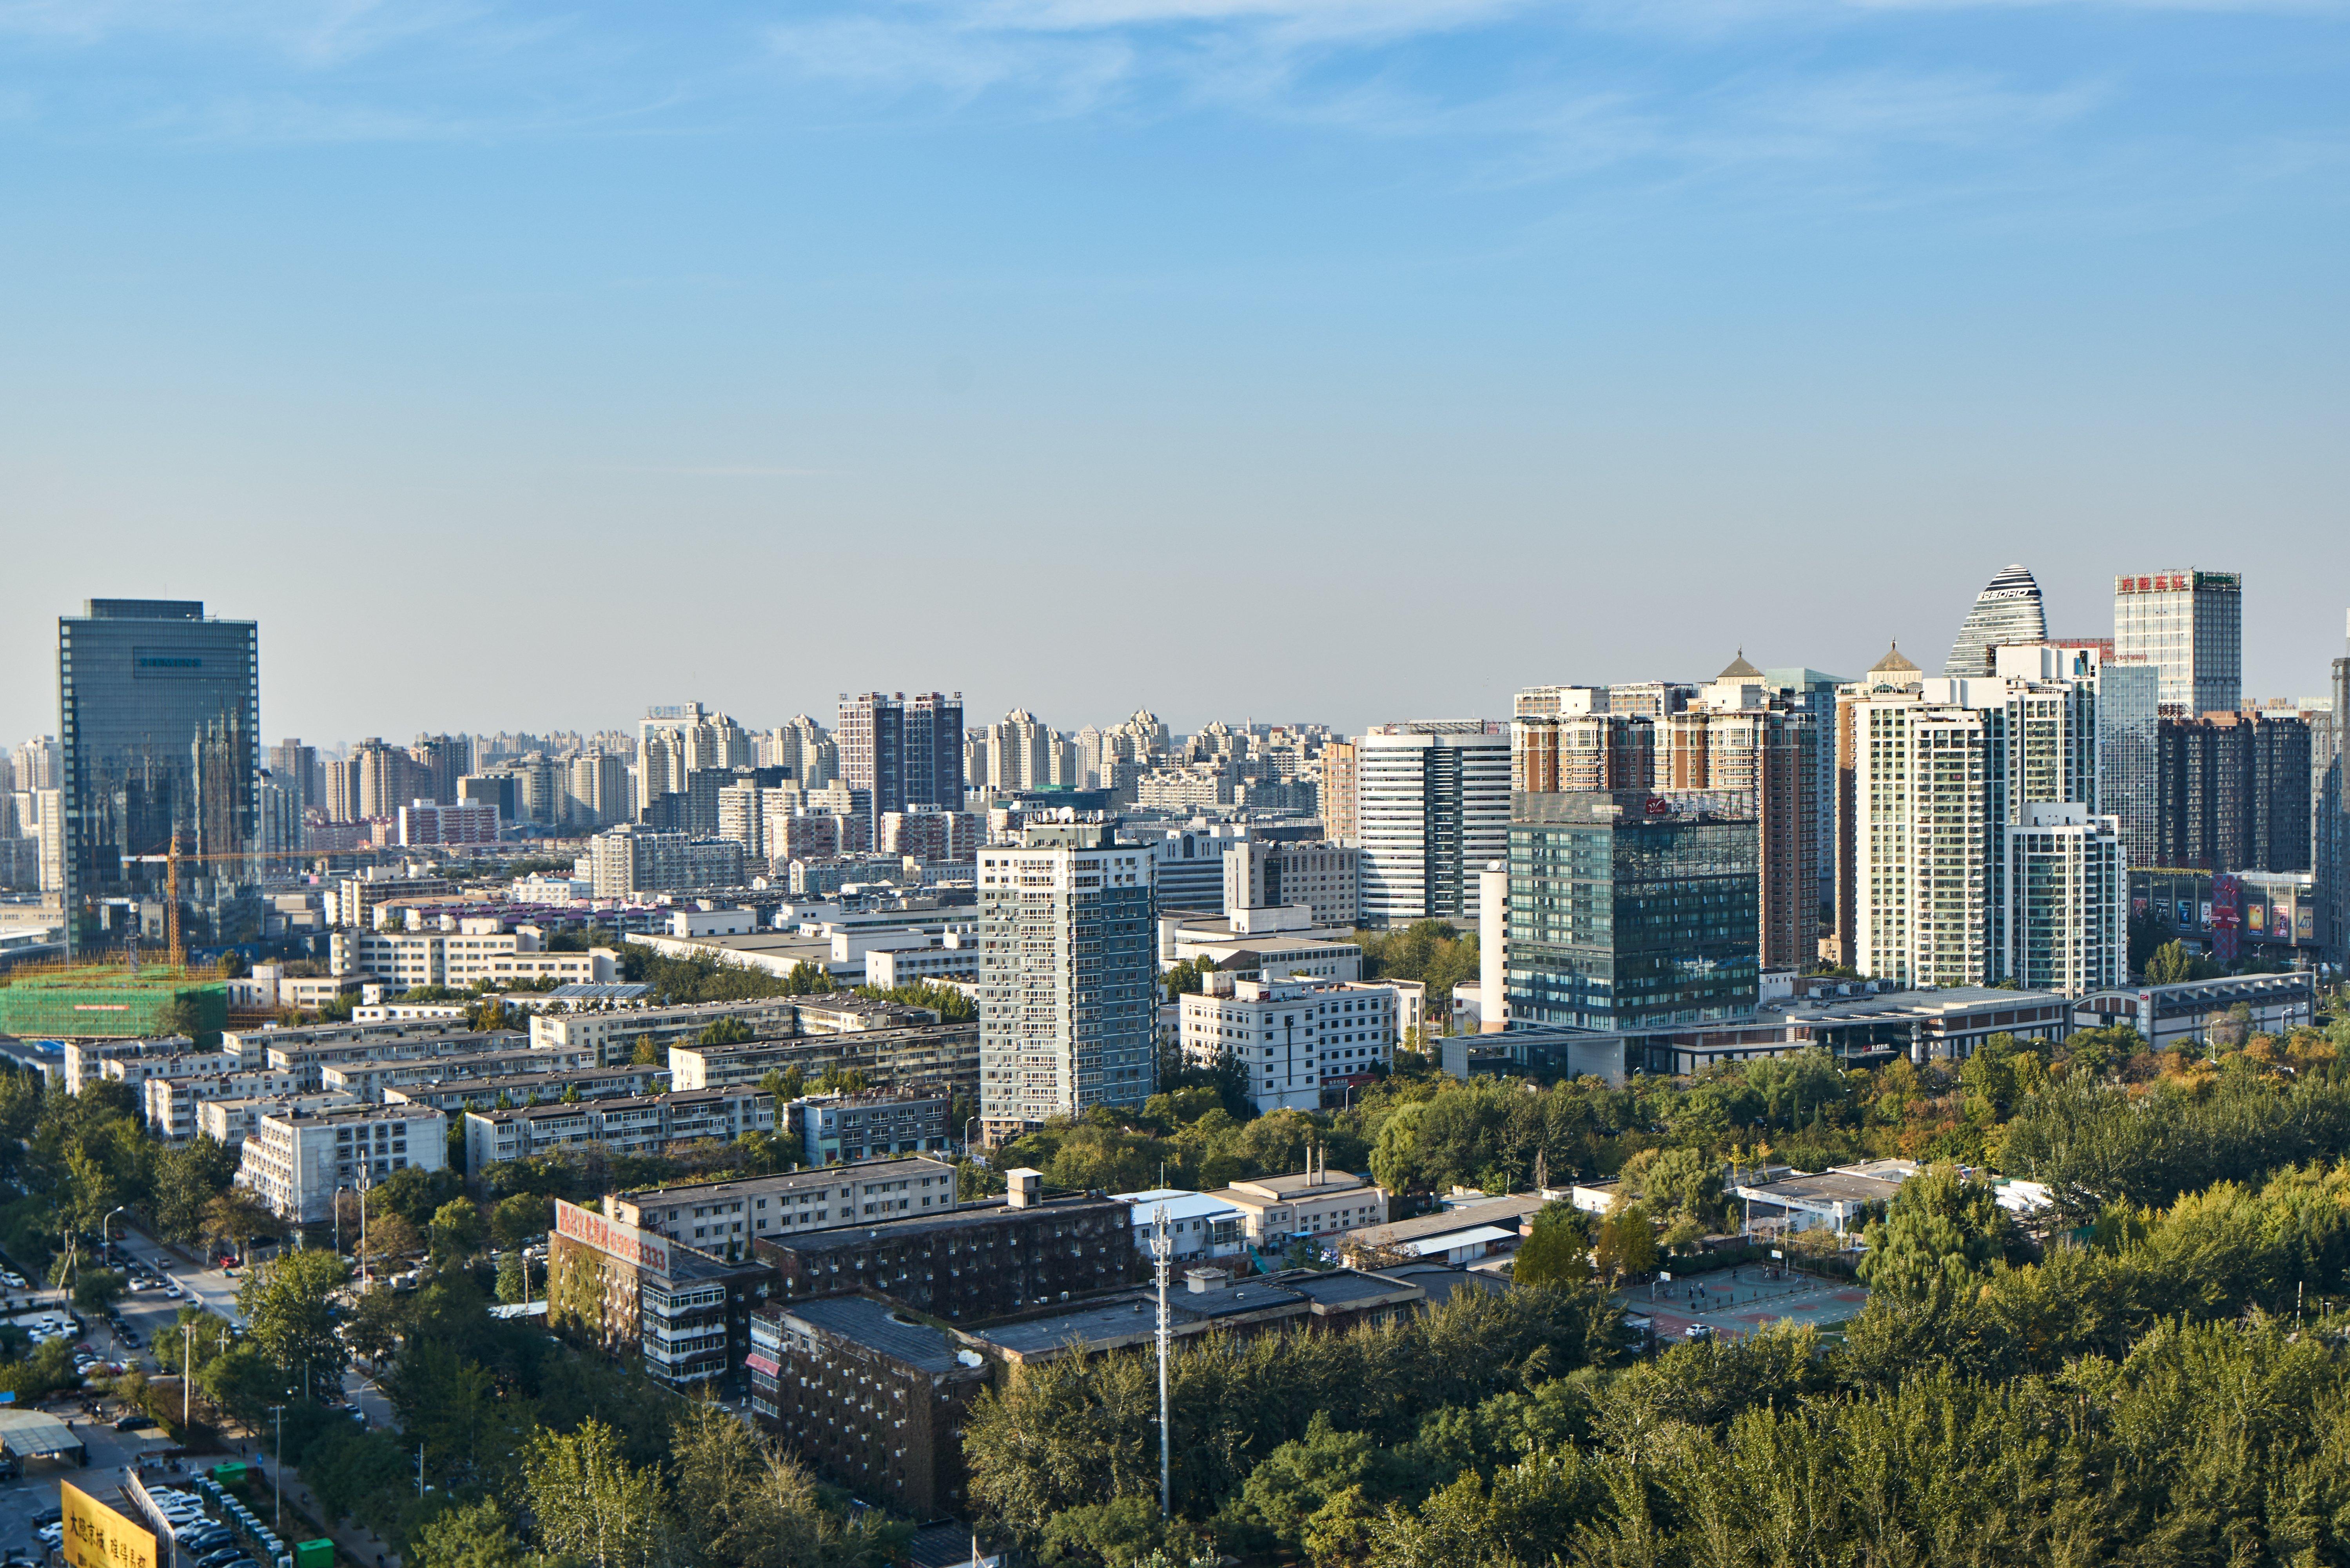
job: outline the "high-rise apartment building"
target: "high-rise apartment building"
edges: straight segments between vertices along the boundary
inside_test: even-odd
[[[757,755],[751,737],[731,718],[696,702],[650,707],[639,728],[637,798],[640,805],[664,794],[684,792],[688,775],[697,770],[726,770],[755,764]]]
[[[781,767],[806,790],[821,789],[837,781],[839,774],[839,752],[829,732],[808,715],[801,714],[759,738],[756,759],[758,765]]]
[[[1835,736],[1835,816],[1834,900],[1834,961],[1849,968],[1856,964],[1861,926],[1868,909],[1868,886],[1860,877],[1860,776],[1869,753],[1869,739],[1859,712],[1863,703],[1919,692],[1923,672],[1894,645],[1863,678],[1838,691]]]
[[[1359,765],[1357,749],[1352,742],[1334,742],[1325,746],[1319,755],[1318,808],[1326,837],[1334,844],[1359,845],[1358,811]]]
[[[1744,790],[1751,797],[1757,838],[1761,956],[1765,969],[1807,970],[1818,961],[1819,853],[1817,794],[1820,733],[1811,714],[1762,702],[1763,676],[1741,657],[1709,692],[1744,676],[1752,680],[1743,690],[1754,706],[1714,707],[1703,701],[1662,721],[1658,783],[1667,792]]]
[[[905,693],[840,694],[837,734],[840,780],[853,788],[869,791],[876,812],[900,811],[910,805],[932,805],[950,810],[962,809],[963,790],[961,746],[962,707],[961,694],[933,692],[907,697]]]
[[[415,766],[411,776],[418,791],[418,797],[446,805],[458,802],[457,781],[473,771],[471,741],[464,736],[419,734],[409,751]]]
[[[1866,974],[1908,985],[1981,985],[2003,978],[2013,950],[2015,922],[2028,912],[2010,876],[2009,833],[2025,825],[2033,806],[2094,808],[2097,721],[2095,682],[2054,675],[2076,672],[2066,649],[2000,644],[1998,677],[1924,680],[1847,692],[1840,714],[1842,755],[1851,763],[1849,815],[1838,829],[1851,863],[1839,868],[1839,913],[1852,912],[1847,961]]]
[[[2209,712],[2195,718],[2164,718],[2159,724],[2159,814],[2153,865],[2167,867],[2236,871],[2298,872],[2314,870],[2310,806],[2313,768],[2311,726],[2299,715],[2272,717],[2258,712]]]
[[[419,797],[419,784],[412,761],[404,748],[389,745],[380,737],[368,737],[353,747],[349,762],[351,787],[355,796],[352,820],[390,819],[400,805]]]
[[[31,791],[62,788],[62,749],[56,737],[34,736],[15,748],[12,753],[13,791]]]
[[[1119,843],[1107,824],[1067,822],[1026,826],[1020,845],[983,846],[977,856],[980,959],[981,1114],[990,1142],[1018,1135],[1056,1116],[1081,1116],[1096,1106],[1139,1106],[1155,1089],[1154,1030],[1158,992],[1151,851],[1141,846]]]
[[[299,810],[322,804],[323,784],[316,746],[303,744],[298,738],[290,737],[269,748],[267,765],[279,788],[294,797]]]
[[[1994,804],[1994,782],[2004,771],[1993,743],[1991,715],[1974,708],[1930,703],[1910,695],[1888,695],[1855,703],[1851,713],[1856,744],[1853,888],[1858,902],[1852,967],[1905,987],[1980,985],[1993,978],[1994,865],[2002,825]]]
[[[1426,918],[1474,922],[1481,909],[1477,868],[1506,854],[1510,822],[1511,735],[1500,722],[1470,720],[1403,722],[1376,726],[1356,741],[1358,773],[1357,823],[1362,853],[1362,918],[1367,926],[1400,925]]]
[[[961,749],[963,712],[961,692],[947,694],[934,692],[918,693],[907,700],[903,730],[905,798],[892,805],[876,805],[876,812],[926,806],[956,813],[963,807],[963,789]]]
[[[1947,677],[1981,677],[1993,672],[1993,650],[2002,645],[2044,642],[2047,634],[2041,592],[2032,574],[2022,565],[2010,565],[1994,576],[1978,598],[1960,629],[1942,673]]]
[[[988,729],[986,784],[990,790],[1000,794],[1045,789],[1055,782],[1053,764],[1055,732],[1025,710],[1015,709]]]
[[[1517,794],[1509,836],[1504,988],[1510,1022],[1617,1030],[1737,1017],[1755,1010],[1760,981],[1757,826],[1745,791],[1641,791]]]
[[[1814,805],[1815,815],[1814,837],[1818,874],[1818,905],[1825,913],[1832,905],[1834,897],[1836,785],[1836,693],[1846,682],[1839,678],[1807,667],[1768,669],[1763,673],[1765,684],[1773,698],[1792,711],[1811,714],[1815,733]]]
[[[615,752],[591,748],[576,754],[567,760],[566,789],[569,819],[576,825],[598,828],[629,821],[635,814],[631,775],[627,758]]]
[[[1647,787],[1657,774],[1656,737],[1659,721],[1644,713],[1602,711],[1521,712],[1513,718],[1511,766],[1513,791],[1537,793],[1629,790]],[[1521,711],[1547,695],[1548,690],[1519,696]]]
[[[2117,821],[2110,815],[2095,815],[2080,804],[2025,805],[2021,821],[2005,828],[2005,882],[2012,891],[2001,972],[2024,991],[2060,992],[2075,996],[2125,983],[2127,969],[2129,892],[2126,862]]]
[[[163,857],[177,844],[182,854],[231,856],[256,847],[259,761],[257,625],[204,617],[202,602],[93,598],[80,617],[60,617],[58,654],[64,918],[70,952],[119,944],[139,902],[163,898],[167,866],[125,857]],[[255,876],[250,865],[223,859],[182,867],[180,892],[200,921],[199,933],[218,937],[226,902]]]
[[[2241,704],[2241,586],[2239,575],[2185,569],[2116,577],[2114,653],[2118,658],[2142,659],[2160,670],[2159,701],[2164,714],[2180,716],[2236,711]]]

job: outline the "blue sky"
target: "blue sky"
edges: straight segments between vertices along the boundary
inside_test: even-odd
[[[93,594],[174,593],[263,621],[265,727],[331,740],[420,729],[625,725],[646,703],[697,697],[767,723],[855,688],[961,687],[976,715],[1020,703],[1068,728],[1149,704],[1178,724],[1254,714],[1337,722],[1500,711],[1519,684],[1710,674],[1734,652],[1853,674],[1895,637],[1933,664],[1981,584],[2010,559],[2038,572],[2060,631],[2109,631],[2112,573],[2194,564],[2247,575],[2247,684],[2262,695],[2321,691],[2350,600],[2345,194],[2350,189],[2350,12],[2344,5],[1316,0],[1024,0],[648,7],[215,0],[0,0],[0,733],[54,728],[53,616]]]

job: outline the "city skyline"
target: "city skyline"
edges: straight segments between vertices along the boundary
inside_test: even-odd
[[[569,679],[535,663],[484,666],[467,649],[418,649],[418,664],[456,666],[446,686],[408,678],[389,681],[379,702],[328,665],[301,657],[300,633],[325,612],[305,603],[257,609],[210,596],[207,613],[260,623],[261,734],[265,742],[296,735],[313,744],[348,746],[373,734],[400,744],[412,734],[633,731],[650,706],[693,700],[759,730],[804,713],[836,728],[839,692],[961,689],[967,728],[1024,707],[1061,732],[1109,726],[1142,706],[1181,732],[1218,720],[1325,724],[1358,734],[1372,723],[1508,715],[1513,693],[1534,684],[1705,679],[1743,648],[1761,666],[1808,666],[1849,680],[1859,677],[1890,642],[1937,668],[1986,582],[2002,567],[1938,571],[1928,584],[1885,574],[1882,587],[1842,597],[1868,606],[1775,631],[1785,597],[1741,594],[1727,573],[1699,589],[1718,592],[1747,607],[1725,609],[1725,627],[1753,627],[1760,634],[1723,636],[1720,651],[1689,634],[1687,615],[1654,618],[1630,651],[1565,625],[1555,658],[1504,641],[1476,659],[1452,633],[1443,641],[1457,659],[1399,677],[1390,685],[1362,672],[1349,691],[1322,681],[1326,661],[1298,654],[1294,682],[1301,694],[1268,711],[1237,712],[1199,680],[1173,679],[1138,644],[1132,659],[1083,660],[1082,670],[1051,656],[1053,637],[1035,632],[1036,674],[974,679],[972,669],[1003,654],[899,652],[879,661],[909,672],[903,682],[871,678],[875,660],[848,644],[814,651],[826,673],[772,679],[736,661],[712,659],[699,638],[671,680],[654,669],[665,656],[654,644],[624,666],[642,692],[613,695],[614,678]],[[2246,700],[2324,698],[2345,634],[2343,589],[2279,560],[2272,577],[2249,555],[2195,545],[2173,556],[2137,551],[2086,576],[2043,564],[2058,556],[2007,556],[2032,569],[2047,605],[2052,639],[2113,636],[2113,576],[2129,571],[2200,568],[2237,572],[2244,580],[2243,693]],[[161,573],[99,572],[90,588],[50,613],[0,627],[11,670],[37,656],[36,678],[0,689],[0,732],[11,744],[57,730],[55,616],[78,614],[85,597],[138,597],[117,579],[163,594]],[[1268,705],[1282,694],[1253,678],[1242,706]],[[2307,606],[2314,621],[2298,622],[2272,607],[2271,597]],[[1851,650],[1844,664],[1799,641]]]

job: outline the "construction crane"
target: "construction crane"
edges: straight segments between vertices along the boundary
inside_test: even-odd
[[[179,831],[175,826],[167,853],[120,856],[123,864],[163,864],[167,866],[167,893],[166,930],[169,963],[175,969],[185,969],[185,954],[182,938],[178,870],[182,862],[194,863],[319,858],[330,854],[380,854],[385,846],[364,850],[255,850],[213,853],[182,853],[179,847]],[[137,968],[137,925],[135,921],[128,946],[129,962],[134,973]]]

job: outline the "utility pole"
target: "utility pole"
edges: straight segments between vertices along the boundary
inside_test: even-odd
[[[418,1452],[418,1498],[421,1502],[426,1489],[424,1476],[424,1444],[420,1441]]]
[[[280,1405],[270,1407],[276,1421],[276,1462],[273,1467],[273,1484],[275,1523],[272,1529],[282,1532],[282,1417],[285,1406]]]
[[[183,1356],[182,1376],[183,1394],[183,1412],[182,1443],[186,1442],[186,1433],[192,1420],[192,1337],[193,1320],[182,1322],[183,1336]]]
[[[1170,1420],[1169,1365],[1170,1333],[1170,1272],[1173,1243],[1169,1229],[1168,1209],[1163,1202],[1154,1209],[1151,1242],[1158,1293],[1157,1343],[1160,1429],[1162,1518],[1171,1518],[1171,1437]]]

